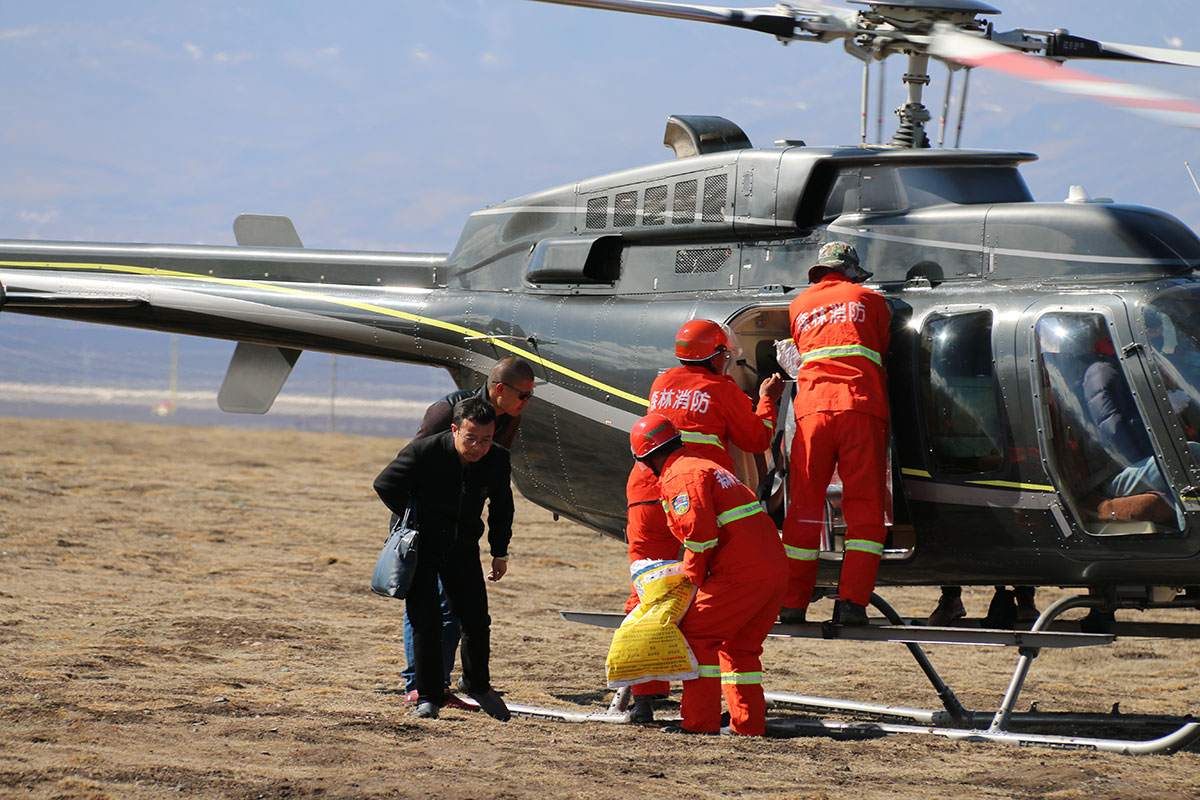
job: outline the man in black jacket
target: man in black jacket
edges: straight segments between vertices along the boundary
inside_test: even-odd
[[[520,422],[520,414],[528,404],[534,392],[534,372],[529,363],[520,357],[511,355],[499,360],[492,368],[484,385],[478,389],[458,390],[445,396],[428,407],[413,440],[417,440],[450,430],[454,407],[462,400],[472,397],[485,398],[496,410],[494,441],[511,452]],[[459,643],[461,622],[449,611],[449,604],[443,593],[441,597],[443,616],[443,666],[446,686],[450,686],[450,675]],[[415,658],[411,623],[405,614],[403,631],[406,660],[406,665],[402,673],[406,703],[416,703],[419,696],[415,682]],[[461,706],[461,702],[452,694],[446,694],[446,705],[453,707]],[[393,517],[390,525],[395,526],[397,518]]]
[[[489,666],[490,630],[486,590],[479,555],[479,541],[484,532],[483,503],[488,500],[488,541],[492,558],[487,580],[499,581],[506,572],[514,507],[510,484],[509,452],[493,443],[496,411],[483,398],[471,397],[455,405],[451,430],[411,442],[378,476],[373,487],[391,511],[402,515],[411,498],[416,500],[419,536],[417,568],[406,600],[408,617],[412,625],[416,662],[417,716],[435,718],[444,699],[441,635],[441,608],[438,591],[439,578],[455,615],[461,620],[462,637],[460,689],[475,699],[488,714],[503,721],[509,718],[508,708],[491,686]]]

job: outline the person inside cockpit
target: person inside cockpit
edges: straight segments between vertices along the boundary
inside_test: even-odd
[[[1157,461],[1148,433],[1139,415],[1110,337],[1100,336],[1091,349],[1095,360],[1085,370],[1082,382],[1083,397],[1088,415],[1100,435],[1098,444],[1117,471],[1096,487],[1105,498],[1098,503],[1097,516],[1102,520],[1125,521],[1133,520],[1168,521],[1174,518],[1174,512],[1166,498],[1168,487]]]

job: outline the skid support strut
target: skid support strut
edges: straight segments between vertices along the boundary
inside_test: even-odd
[[[1041,651],[1038,647],[1021,647],[1019,651],[1018,662],[1000,707],[995,714],[988,729],[987,733],[1001,733],[1005,731],[1013,709],[1033,661]],[[1045,609],[1031,627],[1031,633],[1045,630],[1052,621],[1064,612],[1073,608],[1084,607],[1096,608],[1103,603],[1099,598],[1076,596],[1068,596],[1060,599]]]
[[[947,712],[956,724],[966,724],[968,713],[955,694],[940,676],[923,650],[916,642],[904,642],[906,646],[933,687]],[[904,621],[893,607],[876,594],[872,593],[870,604],[878,610],[894,625],[905,625]]]
[[[946,712],[779,693],[767,693],[767,700],[775,705],[870,717],[878,722],[847,722],[808,720],[776,723],[778,733],[800,735],[824,734],[838,738],[858,738],[905,733],[921,733],[961,741],[990,742],[1061,749],[1081,749],[1131,754],[1170,754],[1200,739],[1200,723],[1189,720],[1160,738],[1141,740],[1064,736],[1009,730],[1009,723],[1018,720],[1024,724],[1068,724],[1073,726],[1162,725],[1166,719],[1124,715],[1017,713],[1012,712],[1030,668],[1042,646],[1069,647],[1111,643],[1115,637],[1090,635],[1052,633],[1047,630],[1056,617],[1073,608],[1104,608],[1106,600],[1093,596],[1074,596],[1061,599],[1043,611],[1028,633],[1005,631],[965,631],[908,625],[882,598],[872,594],[871,605],[886,617],[891,625],[874,631],[827,626],[823,638],[878,640],[878,631],[891,632],[890,640],[905,643],[941,699]],[[994,713],[966,710],[938,674],[917,642],[936,642],[941,634],[934,631],[946,632],[940,643],[1006,645],[1019,647],[1019,659],[999,709]]]

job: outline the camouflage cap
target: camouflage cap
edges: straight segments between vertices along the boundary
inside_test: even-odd
[[[810,282],[814,282],[827,269],[836,271],[841,273],[851,280],[859,282],[871,277],[870,273],[861,268],[857,252],[853,246],[844,242],[831,242],[822,246],[818,254],[818,261],[809,271]]]
[[[832,242],[824,245],[820,250],[818,256],[817,266],[823,266],[840,268],[851,265],[859,266],[858,254],[853,246],[843,242]]]

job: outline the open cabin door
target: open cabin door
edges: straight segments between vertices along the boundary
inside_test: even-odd
[[[795,430],[793,403],[795,387],[794,379],[781,364],[780,349],[791,345],[787,303],[753,306],[738,312],[728,322],[742,351],[730,373],[741,388],[753,397],[757,397],[757,385],[776,371],[789,381],[781,401],[774,443],[768,453],[755,455],[736,452],[735,457],[739,477],[750,486],[758,488],[758,493],[776,524],[781,528],[788,502],[788,455]],[[911,557],[915,550],[915,538],[903,501],[896,502],[893,490],[899,483],[895,472],[898,461],[894,456],[894,436],[889,436],[889,506],[885,520],[888,530],[883,560],[903,560]],[[846,525],[842,513],[842,486],[836,472],[827,493],[824,532],[819,558],[824,561],[842,560]]]

